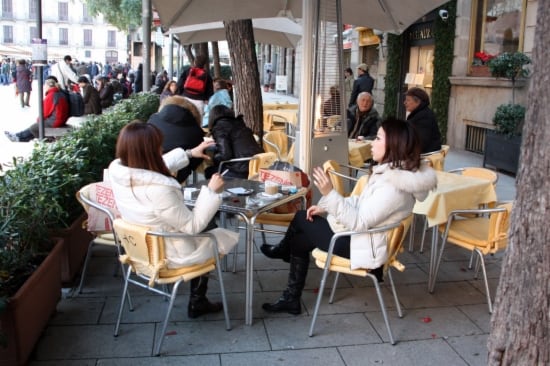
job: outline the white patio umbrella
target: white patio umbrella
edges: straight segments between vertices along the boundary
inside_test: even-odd
[[[294,21],[285,17],[279,17],[277,18],[265,18],[253,19],[252,22],[255,40],[262,43],[275,45],[287,48],[295,48],[302,35],[302,27]],[[220,41],[226,39],[224,26],[222,21],[191,25],[178,27],[173,27],[169,29],[169,33],[177,35],[182,44],[190,44],[214,41]]]
[[[158,13],[163,25],[168,28],[226,20],[266,18],[290,15],[297,18],[302,18],[303,0],[184,0],[180,1],[168,0],[152,0],[152,4]],[[447,1],[445,0],[341,0],[342,18],[344,24],[352,24],[358,26],[364,26],[389,32],[400,33],[420,17]]]

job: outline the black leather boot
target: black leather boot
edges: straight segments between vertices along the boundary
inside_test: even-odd
[[[268,312],[286,312],[295,315],[301,314],[301,295],[304,287],[309,265],[309,257],[304,258],[292,256],[290,258],[290,269],[287,287],[279,299],[274,303],[264,303],[261,307]]]
[[[291,240],[295,233],[294,227],[291,222],[282,240],[276,245],[263,244],[260,248],[261,252],[266,256],[273,259],[281,259],[288,263],[290,260],[290,244]]]
[[[211,303],[205,295],[207,290],[208,276],[201,276],[191,280],[191,293],[189,302],[188,307],[188,318],[196,318],[200,316],[205,314],[218,312],[223,310],[223,305],[219,302]]]

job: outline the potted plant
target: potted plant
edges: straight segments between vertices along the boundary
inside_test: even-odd
[[[485,145],[484,159],[483,166],[490,165],[502,170],[515,174],[517,171],[519,160],[521,141],[521,132],[525,115],[525,107],[515,103],[515,93],[516,79],[528,76],[528,70],[524,67],[531,63],[530,57],[521,52],[503,53],[492,59],[488,63],[489,69],[494,77],[511,79],[512,85],[512,102],[498,106],[493,118],[495,129],[487,131]]]
[[[117,136],[122,126],[135,119],[145,120],[159,108],[158,94],[141,93],[131,99],[123,101],[101,116],[95,117],[80,128],[71,132],[53,143],[37,143],[29,159],[21,163],[14,160],[14,168],[0,176],[0,365],[14,365],[25,364],[41,332],[55,309],[61,293],[61,265],[73,258],[78,264],[75,271],[79,270],[85,256],[89,241],[69,243],[70,249],[63,239],[52,240],[53,235],[63,234],[76,218],[82,217],[82,209],[75,197],[76,190],[90,182],[101,180],[103,171],[114,157]],[[80,246],[84,248],[79,259],[76,254],[67,259],[68,251],[80,250]],[[52,283],[51,287],[43,283],[47,279]],[[79,231],[86,232],[80,224]]]
[[[469,75],[476,77],[487,77],[491,76],[489,69],[488,62],[496,56],[491,54],[481,51],[474,53],[474,58],[471,66]]]

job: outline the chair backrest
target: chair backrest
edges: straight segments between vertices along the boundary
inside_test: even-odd
[[[364,188],[367,184],[370,177],[369,175],[364,175],[360,177],[359,177],[353,188],[353,189],[350,194],[350,196],[359,196],[362,192]]]
[[[421,159],[425,161],[434,169],[439,171],[443,171],[444,167],[446,151],[442,149],[437,151],[421,154]]]
[[[272,152],[276,153],[280,161],[284,161],[287,155],[288,147],[288,135],[283,131],[269,131],[263,135],[263,143],[264,151],[268,152]]]
[[[113,222],[120,214],[117,208],[114,200],[114,196],[110,187],[107,183],[101,182],[86,185],[76,192],[76,197],[88,215],[88,219],[86,220],[87,230],[95,233],[108,232],[113,231]]]
[[[384,266],[386,270],[388,266],[392,266],[400,271],[404,271],[404,266],[397,259],[397,255],[402,252],[402,247],[406,234],[408,231],[413,219],[413,213],[403,220],[402,220],[400,225],[389,232],[388,237],[388,259]]]
[[[259,153],[254,155],[255,159],[251,160],[249,164],[249,175],[248,179],[254,179],[258,174],[260,169],[267,168],[273,164],[277,161],[277,154],[273,152],[267,152],[263,153]]]
[[[340,164],[333,160],[327,160],[323,165],[324,172],[328,173],[331,180],[333,186],[335,190],[343,196],[347,195],[346,194],[345,186],[343,180],[344,179],[340,175],[331,173],[332,172],[340,172]]]
[[[370,173],[366,170],[354,167],[350,165],[341,164],[333,160],[327,160],[323,165],[323,170],[330,175],[329,176],[334,189],[344,197],[354,194],[360,194],[368,181],[368,177],[370,177]],[[359,178],[341,173],[341,168],[349,169],[350,172],[354,171],[363,172],[366,174],[359,177]],[[350,183],[353,183],[353,188],[350,189]]]
[[[496,207],[499,208],[504,208],[506,211],[495,212],[491,213],[489,217],[489,226],[488,239],[490,247],[490,252],[495,252],[506,247],[508,240],[508,232],[510,221],[510,215],[513,205],[511,202],[509,203],[501,204]]]
[[[155,279],[161,269],[165,268],[166,263],[163,238],[154,236],[148,235],[149,227],[147,226],[132,224],[122,219],[116,219],[114,222],[114,228],[121,245],[125,249],[125,254],[121,256],[121,261],[126,264],[129,264],[136,273],[148,276],[150,279],[150,287],[154,284]]]

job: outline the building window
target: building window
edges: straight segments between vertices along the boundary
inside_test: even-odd
[[[85,58],[91,58],[91,51],[89,50],[85,50],[84,52]]]
[[[66,28],[59,28],[59,44],[62,45],[68,45],[68,29]]]
[[[58,16],[59,21],[68,21],[68,3],[66,2],[59,2],[58,5]]]
[[[29,0],[29,19],[36,19],[37,17],[37,1],[35,0]]]
[[[13,11],[12,4],[12,0],[2,0],[2,17],[5,19],[12,19],[13,17]]]
[[[91,21],[93,20],[88,11],[87,5],[85,4],[83,4],[83,22],[89,23],[93,22]]]
[[[13,43],[13,27],[9,25],[4,25],[3,28],[3,42],[6,43]]]
[[[88,47],[92,46],[92,30],[88,29],[84,29],[83,32],[84,46]]]
[[[36,26],[31,26],[30,29],[30,42],[32,45],[32,41],[34,38],[38,38],[38,30]]]
[[[520,43],[523,37],[522,28],[523,15],[525,14],[525,0],[478,0],[473,2],[474,10],[475,27],[472,45],[472,61],[474,53],[481,52],[491,55],[497,55],[504,52],[514,52],[520,49]]]
[[[107,47],[116,47],[116,31],[109,30],[108,32],[108,36]]]

